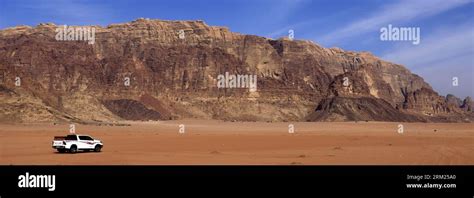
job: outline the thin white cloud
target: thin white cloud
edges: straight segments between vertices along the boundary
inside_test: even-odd
[[[359,20],[354,21],[348,25],[340,29],[320,37],[321,41],[327,44],[331,44],[337,41],[337,40],[363,34],[371,31],[378,30],[383,26],[396,22],[404,22],[412,20],[418,20],[441,13],[466,4],[473,2],[472,0],[401,0],[396,3],[385,6],[367,17]]]
[[[474,82],[472,76],[474,76],[474,27],[471,23],[459,25],[443,26],[426,37],[422,37],[421,44],[417,45],[412,45],[407,43],[402,45],[397,45],[386,54],[382,56],[383,59],[405,65],[415,73],[419,74],[437,90],[443,95],[451,93],[464,97],[469,95],[473,97],[474,87]],[[458,87],[453,87],[451,84],[452,77],[459,77],[461,82]]]
[[[403,45],[399,45],[382,56],[383,59],[403,64],[411,68],[414,68],[435,63],[452,59],[455,57],[463,55],[470,55],[474,54],[474,28],[471,23],[458,26],[443,26],[442,29],[436,31],[426,37],[421,36],[421,44],[417,45],[412,45],[408,43]]]
[[[74,0],[70,1],[58,0],[38,0],[33,2],[29,1],[20,1],[20,6],[21,6],[31,12],[40,13],[38,14],[49,16],[59,23],[75,24],[84,23],[88,23],[88,24],[93,23],[97,24],[106,19],[111,17],[112,11],[104,6],[97,3],[93,1],[86,1]]]
[[[346,14],[351,10],[345,10],[343,11],[339,11],[332,14],[323,16],[324,17],[311,18],[301,21],[295,21],[295,23],[290,24],[286,25],[283,27],[266,34],[266,37],[272,38],[284,36],[287,36],[290,29],[292,29],[296,31],[299,30],[304,31],[306,35],[308,35],[312,34],[313,30],[314,27],[318,27],[319,25],[323,25],[328,21],[335,20],[333,19],[339,17],[342,15]],[[300,35],[299,32],[296,34]]]
[[[294,12],[298,10],[309,2],[309,0],[266,0],[268,1],[256,2],[261,3],[263,2],[266,3],[265,9],[255,15],[253,19],[262,23],[267,24],[277,24],[283,21],[288,19]],[[248,2],[251,4],[254,2],[250,1]]]
[[[463,55],[448,60],[437,63],[431,64],[426,67],[421,67],[413,70],[413,72],[423,77],[436,91],[442,95],[453,94],[461,98],[465,98],[467,96],[474,96],[474,80],[472,77],[474,74],[474,70],[473,66],[474,62],[472,55]],[[453,77],[458,78],[458,86],[453,86]],[[472,64],[467,64],[470,62]]]
[[[300,22],[290,25],[288,25],[284,27],[270,33],[266,35],[266,37],[271,38],[288,34],[288,31],[295,28],[307,26],[307,25],[312,24],[321,20],[318,19],[316,20],[309,20]]]

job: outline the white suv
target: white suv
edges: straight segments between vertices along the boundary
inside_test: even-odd
[[[65,136],[55,136],[53,141],[52,143],[52,147],[53,149],[57,149],[58,152],[62,153],[68,151],[71,153],[75,153],[80,150],[85,151],[91,151],[100,152],[103,146],[103,145],[102,141],[95,139],[90,136],[86,135],[69,135]]]

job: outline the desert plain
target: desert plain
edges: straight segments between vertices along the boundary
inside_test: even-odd
[[[0,124],[0,165],[474,165],[474,123],[413,123],[379,122],[280,122],[273,123],[261,122],[229,122],[210,120],[177,120],[173,121],[128,122],[129,126],[89,125],[76,124],[76,133],[90,135],[105,142],[101,153],[89,152],[80,152],[75,154],[59,153],[50,146],[54,137],[68,134],[69,124],[38,123]],[[289,133],[289,124],[294,125],[294,133]],[[403,127],[403,134],[398,130],[401,123]],[[184,127],[184,133],[180,133],[180,124]]]

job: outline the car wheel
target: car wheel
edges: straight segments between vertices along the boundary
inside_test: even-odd
[[[70,153],[76,153],[77,151],[77,146],[73,145],[72,145],[70,149],[69,148]]]
[[[102,147],[100,145],[96,145],[94,149],[95,152],[100,152]]]
[[[60,153],[64,153],[65,151],[65,149],[58,149],[56,150]]]

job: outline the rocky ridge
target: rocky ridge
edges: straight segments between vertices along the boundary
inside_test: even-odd
[[[55,39],[57,25],[49,23],[33,27],[21,26],[0,30],[0,121],[9,122],[50,121],[83,122],[105,122],[127,120],[161,120],[191,118],[248,121],[383,121],[426,122],[471,122],[473,118],[473,101],[469,98],[462,100],[451,95],[441,96],[419,76],[412,73],[403,66],[382,60],[367,52],[355,52],[334,48],[324,48],[310,41],[281,39],[275,40],[258,36],[234,33],[224,27],[207,26],[203,21],[172,21],[139,19],[128,23],[110,25],[106,27],[95,26],[95,43],[91,45],[83,41],[59,41]],[[225,73],[257,75],[258,85],[256,93],[240,88],[217,88],[217,76]],[[21,85],[16,87],[17,77],[21,80]],[[124,84],[126,78],[130,83],[129,87]]]

